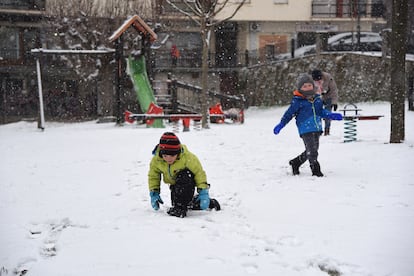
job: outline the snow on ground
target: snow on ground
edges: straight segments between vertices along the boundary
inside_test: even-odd
[[[166,211],[171,204],[168,189],[164,183],[161,195],[165,203],[158,212],[151,210],[147,185],[147,172],[152,150],[163,132],[173,130],[170,124],[164,129],[151,129],[133,124],[121,127],[93,122],[66,124],[47,122],[45,132],[37,130],[36,123],[22,122],[0,126],[0,228],[0,275],[34,275],[39,276],[74,275],[206,275],[281,275],[286,276],[321,275],[414,276],[413,256],[414,238],[414,112],[406,112],[406,141],[400,144],[389,144],[390,128],[390,103],[359,103],[364,115],[386,115],[377,121],[357,121],[357,142],[343,143],[344,122],[333,122],[332,136],[321,138],[320,161],[325,178],[312,177],[308,164],[301,167],[301,176],[292,176],[287,162],[304,149],[293,120],[277,137],[271,132],[287,107],[247,109],[245,124],[212,125],[208,130],[179,132],[178,137],[201,159],[211,184],[210,194],[221,202],[222,211],[190,211],[185,219],[167,216]]]

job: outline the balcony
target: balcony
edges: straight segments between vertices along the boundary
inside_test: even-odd
[[[0,2],[0,10],[31,11],[44,11],[45,9],[45,0],[3,0],[1,1]]]
[[[316,0],[312,2],[312,17],[323,18],[355,18],[359,16],[365,18],[385,18],[385,5],[381,2],[377,2],[373,1],[367,4],[367,1],[349,0],[351,1],[343,0]]]
[[[185,16],[181,13],[171,5],[165,0],[156,0],[156,11],[157,15],[166,16]],[[190,11],[186,4],[181,0],[171,0],[172,3],[180,9],[187,12],[191,12]]]
[[[33,22],[37,22],[41,20],[45,12],[45,0],[0,0],[0,21],[25,22],[29,21]]]
[[[223,52],[217,53],[213,52],[209,52],[208,61],[209,70],[216,71],[231,71],[238,70],[244,67],[270,62],[276,60],[279,53],[276,51],[271,51],[267,48],[262,48],[257,50],[247,51],[236,50],[232,55],[227,55]],[[181,50],[181,56],[175,61],[171,58],[170,51],[162,50],[158,50],[154,51],[152,57],[154,70],[159,71],[168,71],[172,69],[183,71],[200,72],[202,67],[201,50]]]

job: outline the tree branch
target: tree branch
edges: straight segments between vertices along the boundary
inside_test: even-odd
[[[221,20],[214,22],[209,23],[209,27],[217,26],[218,25],[224,22],[229,20],[234,17],[244,4],[245,4],[246,0],[242,0],[242,2],[238,4],[237,8],[235,9],[231,15]],[[223,5],[221,8],[221,9],[218,10],[216,14],[220,12],[224,7]],[[225,4],[230,0],[227,0],[223,3]]]
[[[180,8],[172,2],[170,0],[166,0],[166,2],[172,6],[174,8],[189,18],[194,22],[197,24],[195,25],[201,26],[201,22],[196,20],[193,16],[193,15],[187,12]],[[192,12],[193,12],[195,16],[200,16],[191,6],[190,8]],[[183,1],[185,2],[188,7],[190,5],[186,2],[188,1]]]

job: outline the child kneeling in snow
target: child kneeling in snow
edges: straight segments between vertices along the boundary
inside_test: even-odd
[[[185,145],[181,144],[177,136],[173,133],[169,132],[165,132],[161,137],[159,142],[153,151],[154,156],[151,161],[148,176],[148,180],[151,200],[151,204],[154,210],[159,210],[159,203],[163,204],[160,194],[160,187],[161,175],[165,184],[170,184],[172,207],[167,211],[170,216],[185,217],[188,209],[197,210],[215,209],[220,211],[220,206],[218,201],[209,197],[209,186],[206,175],[199,160],[194,154],[189,151]],[[194,198],[195,187],[198,193]]]
[[[321,172],[320,165],[317,159],[318,158],[319,140],[320,136],[323,132],[321,118],[327,118],[333,120],[342,120],[342,115],[339,113],[333,113],[323,108],[323,103],[320,97],[316,92],[315,86],[312,77],[308,74],[301,74],[297,80],[297,90],[293,91],[294,96],[289,107],[282,117],[279,124],[274,127],[274,134],[277,135],[285,125],[289,123],[294,116],[300,137],[303,139],[305,147],[305,151],[295,158],[289,161],[292,168],[293,175],[298,175],[300,166],[308,159],[312,171],[312,175],[322,177],[323,173]]]

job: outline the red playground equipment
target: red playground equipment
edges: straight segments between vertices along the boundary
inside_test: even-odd
[[[202,114],[164,114],[163,108],[153,103],[151,103],[146,114],[135,114],[129,111],[128,110],[124,112],[124,116],[125,122],[132,123],[136,121],[142,121],[149,126],[153,124],[155,119],[167,119],[170,121],[176,122],[182,119],[183,127],[184,127],[183,131],[190,131],[190,121],[191,119],[198,122],[202,120]],[[244,123],[244,112],[242,109],[234,108],[228,109],[230,110],[223,111],[220,103],[219,103],[209,108],[209,112],[210,122],[220,124],[225,123],[229,120],[233,123]]]

